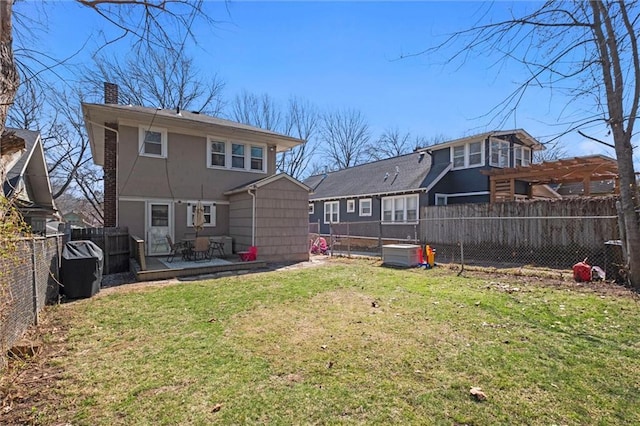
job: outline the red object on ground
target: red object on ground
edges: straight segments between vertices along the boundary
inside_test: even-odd
[[[257,258],[257,247],[255,246],[250,246],[248,250],[249,251],[244,251],[238,252],[241,261],[255,261]]]
[[[591,266],[586,263],[585,261],[576,263],[573,267],[573,272],[574,280],[578,282],[591,282]]]

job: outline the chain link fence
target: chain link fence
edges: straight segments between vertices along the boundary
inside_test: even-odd
[[[29,326],[38,323],[38,314],[46,303],[57,301],[59,288],[58,282],[61,252],[64,242],[64,236],[60,234],[54,236],[27,238],[15,241],[15,250],[11,250],[12,254],[0,259],[0,370],[5,365],[5,355],[15,342],[20,339]]]
[[[386,224],[380,221],[331,223],[329,235],[316,232],[320,227],[316,224],[310,224],[310,242],[319,236],[326,238],[332,255],[351,256],[364,255],[382,257],[382,246],[396,243],[428,245],[436,249],[436,263],[473,265],[502,268],[513,267],[541,267],[566,270],[576,263],[585,259],[592,265],[615,269],[621,261],[621,248],[617,216],[611,215],[592,216],[535,216],[513,217],[446,217],[423,219],[414,224]]]

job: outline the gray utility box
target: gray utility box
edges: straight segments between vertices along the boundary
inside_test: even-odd
[[[382,250],[382,259],[384,264],[409,267],[420,265],[420,258],[421,246],[412,244],[390,244],[388,245],[383,245]]]

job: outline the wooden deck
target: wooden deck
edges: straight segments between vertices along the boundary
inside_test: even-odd
[[[256,261],[244,262],[227,259],[219,259],[215,258],[210,261],[186,261],[178,260],[171,262],[165,262],[166,256],[154,257],[145,256],[146,270],[140,271],[137,262],[131,262],[131,266],[130,270],[133,271],[138,281],[149,281],[169,279],[183,277],[214,274],[223,272],[244,271],[263,269],[267,268],[267,263],[263,261]]]

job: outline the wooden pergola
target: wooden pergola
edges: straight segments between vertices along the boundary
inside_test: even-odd
[[[583,182],[584,196],[590,196],[591,181],[615,180],[615,194],[619,193],[618,169],[616,160],[606,156],[594,155],[564,159],[510,168],[483,170],[482,173],[490,177],[490,203],[514,201],[516,197],[515,189],[516,181],[522,181],[530,183],[527,198],[532,198],[532,189],[534,185],[540,185],[556,183],[570,183]]]

